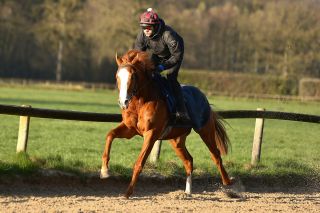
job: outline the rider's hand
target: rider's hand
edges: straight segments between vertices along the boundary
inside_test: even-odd
[[[156,68],[156,72],[161,73],[164,69],[165,71],[165,67],[164,66],[160,64],[160,66],[159,64]]]

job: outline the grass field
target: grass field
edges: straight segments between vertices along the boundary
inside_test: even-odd
[[[241,177],[245,182],[254,179],[258,181],[272,184],[277,183],[290,184],[304,184],[311,179],[319,181],[320,173],[320,124],[275,120],[266,120],[262,147],[261,162],[257,167],[250,166],[251,152],[255,119],[228,119],[227,131],[231,140],[232,147],[230,153],[223,157],[224,163],[231,176]],[[0,115],[0,174],[13,174],[17,173],[26,174],[32,173],[40,168],[49,168],[72,172],[81,175],[99,171],[106,132],[117,125],[116,123],[85,122],[31,118],[27,155],[15,153],[17,140],[19,116]],[[109,90],[94,91],[88,90],[77,91],[1,86],[0,91],[0,104],[19,105],[25,104],[40,108],[109,113],[120,113],[117,103],[117,92]],[[251,99],[216,97],[208,97],[215,110],[221,110],[244,109],[253,110],[260,107],[270,110],[320,115],[319,102],[307,102]],[[113,174],[127,178],[131,176],[132,168],[142,145],[142,140],[139,136],[129,140],[116,139],[112,145],[110,166]],[[197,134],[193,133],[188,137],[187,147],[194,159],[195,170],[194,175],[201,177],[211,175],[218,177],[217,169],[209,157],[209,152]],[[147,175],[159,173],[165,176],[184,176],[184,170],[182,164],[166,141],[163,141],[160,162],[154,165],[148,162],[143,173]]]

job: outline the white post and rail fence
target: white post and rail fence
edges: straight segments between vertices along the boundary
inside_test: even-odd
[[[111,114],[87,112],[71,111],[33,108],[28,105],[19,106],[7,105],[0,105],[0,114],[15,115],[20,116],[20,120],[18,137],[17,148],[17,152],[26,152],[27,148],[30,118],[33,117],[53,119],[99,122],[120,122],[122,119],[121,114]],[[252,153],[251,164],[255,165],[260,162],[261,148],[263,137],[264,119],[273,119],[297,121],[301,122],[320,123],[320,116],[295,113],[268,111],[262,108],[258,108],[257,110],[241,110],[217,111],[218,115],[224,119],[256,118],[255,129],[253,139]],[[159,139],[154,146],[150,158],[150,162],[155,162],[159,159],[161,148],[161,142]]]

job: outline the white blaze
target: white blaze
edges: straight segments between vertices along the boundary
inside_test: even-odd
[[[124,106],[125,101],[127,97],[127,86],[129,78],[129,73],[127,69],[125,68],[121,68],[118,72],[118,77],[120,80],[120,85],[119,100],[121,104],[122,105]]]

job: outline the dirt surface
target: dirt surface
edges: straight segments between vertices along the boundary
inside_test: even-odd
[[[141,177],[137,185],[133,195],[130,199],[126,199],[122,196],[128,185],[128,181],[112,178],[101,180],[97,177],[83,179],[79,178],[60,176],[50,176],[39,177],[24,178],[18,177],[0,178],[0,212],[220,212],[309,212],[320,212],[320,188],[315,186],[290,188],[290,189],[280,187],[244,187],[242,183],[238,180],[232,189],[224,189],[219,184],[206,180],[194,180],[193,185],[193,193],[191,197],[184,195],[184,183],[180,180],[161,180],[153,178],[147,178]]]

